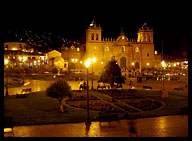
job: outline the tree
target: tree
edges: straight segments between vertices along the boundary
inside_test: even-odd
[[[117,87],[118,86],[125,82],[125,78],[121,76],[121,69],[118,65],[116,61],[110,61],[104,68],[104,70],[101,75],[99,81],[99,82],[108,83],[109,83],[112,89],[115,88],[114,85],[116,83],[117,83]],[[112,100],[114,101],[113,97],[113,93],[111,90],[112,96]]]
[[[116,61],[110,61],[104,68],[104,70],[101,75],[99,81],[100,82],[107,83],[111,84],[110,85],[112,89],[114,87],[114,83],[117,83],[118,85],[123,83],[125,82],[125,78],[121,76],[121,69],[118,65]]]
[[[66,97],[69,96],[67,97],[71,97],[72,95],[70,89],[70,87],[66,81],[62,80],[59,80],[49,86],[46,91],[47,96],[54,97],[52,98],[57,98],[59,102],[60,106],[61,112],[65,112],[64,111],[62,104],[62,100]]]

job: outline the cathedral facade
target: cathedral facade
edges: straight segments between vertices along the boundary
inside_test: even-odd
[[[108,62],[112,60],[116,60],[118,65],[121,67],[122,71],[131,70],[136,70],[140,71],[145,68],[156,68],[159,66],[161,59],[159,54],[155,51],[154,51],[153,28],[146,26],[146,24],[141,27],[138,31],[137,35],[137,39],[128,39],[122,31],[121,31],[120,35],[117,39],[113,38],[102,38],[102,31],[101,26],[93,22],[87,27],[86,32],[86,42],[84,46],[74,46],[68,47],[62,46],[62,56],[64,60],[68,61],[69,67],[68,69],[72,71],[85,71],[84,62],[89,59],[96,58],[96,62],[93,63],[92,67],[89,68],[91,73],[93,69],[94,74],[100,75],[104,67]]]
[[[128,39],[122,31],[120,35],[117,39],[111,38],[112,39],[106,38],[102,38],[102,30],[100,26],[99,24],[99,26],[95,23],[89,25],[86,31],[86,49],[85,58],[96,58],[97,60],[94,65],[96,66],[94,70],[96,74],[101,72],[103,68],[103,67],[108,61],[112,60],[116,60],[118,64],[121,68],[122,70],[135,69],[142,70],[140,69],[147,68],[154,68],[155,66],[155,55],[153,37],[153,30],[152,28],[145,25],[140,28],[137,33],[138,37],[137,39]]]

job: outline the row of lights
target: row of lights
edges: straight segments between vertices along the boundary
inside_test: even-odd
[[[88,59],[85,63],[86,65],[86,62],[90,62],[91,63],[89,64],[94,63],[96,62],[96,58],[91,58],[93,59],[88,58]],[[77,63],[78,61],[78,59],[74,59],[73,57],[72,61],[73,63]],[[84,63],[82,62],[84,61],[80,61],[80,64]],[[104,64],[103,60],[102,62],[101,60],[101,64]]]

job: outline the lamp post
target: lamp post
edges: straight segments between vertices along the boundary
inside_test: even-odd
[[[6,59],[4,62],[6,66],[6,96],[9,96],[8,91],[8,62],[10,62]]]
[[[27,58],[28,57],[23,57],[23,70],[24,68],[23,75],[23,85],[24,83],[24,79],[25,67],[25,62]]]
[[[85,65],[87,69],[87,119],[85,123],[86,125],[90,125],[91,123],[89,116],[89,91],[88,78],[88,69],[90,65],[90,61],[86,61],[85,64]]]
[[[96,61],[96,58],[92,58],[92,91],[93,89],[93,63],[97,62]]]
[[[161,63],[161,64],[163,68],[162,67],[163,71],[162,69],[163,79],[163,92],[164,90],[164,69],[166,65],[164,59]]]

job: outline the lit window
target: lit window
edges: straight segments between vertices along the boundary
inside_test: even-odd
[[[155,51],[155,54],[157,54],[157,51]]]
[[[139,48],[137,46],[135,49],[135,52],[139,52]]]
[[[107,52],[109,52],[109,47],[106,47],[105,50]]]
[[[125,46],[122,46],[122,52],[125,52]]]

